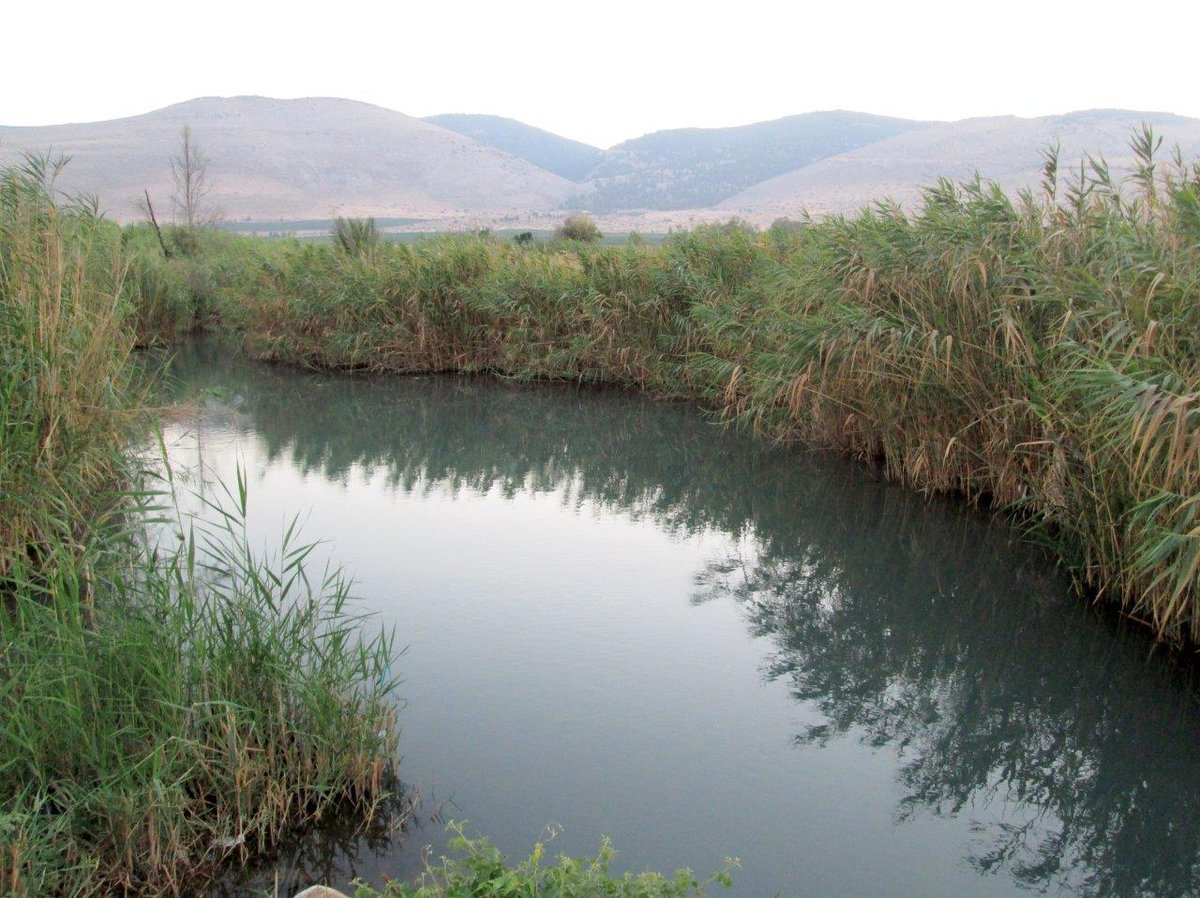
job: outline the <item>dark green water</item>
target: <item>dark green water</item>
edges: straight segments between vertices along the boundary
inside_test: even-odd
[[[1115,896],[1200,894],[1200,717],[1195,686],[1143,637],[1072,597],[1060,575],[1003,527],[949,503],[925,503],[835,458],[792,450],[774,450],[709,424],[697,410],[614,393],[447,378],[353,379],[263,367],[202,345],[184,352],[175,368],[182,390],[205,397],[206,411],[167,430],[173,459],[231,481],[238,462],[250,475],[251,527],[268,544],[294,512],[355,577],[363,605],[396,630],[403,655],[402,774],[424,797],[425,822],[391,841],[316,840],[279,862],[281,892],[321,879],[407,875],[419,866],[423,845],[441,846],[441,818],[460,819],[513,855],[523,855],[552,827],[551,851],[593,852],[603,834],[613,837],[623,868],[714,870],[727,855],[741,858],[735,896],[1006,895],[1028,891]]]

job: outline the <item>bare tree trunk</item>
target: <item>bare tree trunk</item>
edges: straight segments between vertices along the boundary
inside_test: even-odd
[[[170,259],[172,255],[166,244],[156,217],[148,190],[144,190],[145,196],[145,207],[159,242],[165,258]]]

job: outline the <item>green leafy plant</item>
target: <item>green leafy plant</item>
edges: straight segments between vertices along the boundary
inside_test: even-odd
[[[498,850],[485,839],[474,839],[464,836],[463,824],[451,823],[450,830],[455,834],[449,846],[459,857],[443,857],[438,865],[429,867],[417,884],[389,881],[381,891],[362,883],[356,884],[355,898],[702,898],[709,886],[732,887],[732,873],[739,865],[737,859],[727,859],[722,869],[702,881],[688,869],[679,869],[670,877],[653,872],[614,874],[611,867],[617,854],[606,838],[594,857],[574,858],[562,855],[547,861],[543,843],[536,844],[529,857],[518,864],[510,864]]]

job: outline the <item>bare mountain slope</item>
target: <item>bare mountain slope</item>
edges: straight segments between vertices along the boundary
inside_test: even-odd
[[[140,116],[104,122],[40,127],[0,127],[0,164],[14,160],[23,151],[64,153],[72,158],[59,183],[64,190],[94,192],[110,216],[124,221],[137,216],[135,202],[148,187],[157,205],[167,209],[171,187],[168,160],[178,147],[182,125],[189,124],[197,144],[210,159],[211,201],[229,218],[281,219],[322,218],[337,215],[436,216],[465,211],[491,216],[557,208],[578,186],[522,160],[414,117],[361,102],[326,98],[283,100],[254,97],[194,99]]]
[[[1039,184],[1043,161],[1040,151],[1057,141],[1061,143],[1060,178],[1076,169],[1085,152],[1105,157],[1115,176],[1128,173],[1133,157],[1128,145],[1131,134],[1145,122],[1164,140],[1160,161],[1169,162],[1171,145],[1179,143],[1186,160],[1200,155],[1200,120],[1168,114],[1117,110],[1091,110],[1064,115],[1036,118],[998,117],[969,119],[899,134],[759,183],[716,205],[718,209],[764,222],[779,216],[797,216],[804,208],[815,214],[855,211],[875,200],[889,196],[909,209],[920,200],[920,188],[943,176],[958,180],[971,177],[976,171],[1010,191]]]

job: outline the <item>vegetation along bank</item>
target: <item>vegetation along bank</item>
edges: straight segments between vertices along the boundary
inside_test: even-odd
[[[912,215],[883,202],[851,218],[778,224],[763,232],[735,223],[674,234],[661,245],[600,246],[579,239],[523,244],[485,236],[448,236],[406,246],[385,242],[362,223],[343,223],[331,244],[239,242],[214,233],[190,259],[168,263],[155,255],[148,233],[133,229],[124,236],[139,248],[140,332],[145,341],[206,325],[231,333],[255,357],[326,368],[384,371],[469,371],[631,386],[662,397],[696,400],[770,438],[837,447],[921,491],[953,493],[1016,517],[1031,538],[1047,545],[1084,589],[1144,622],[1168,644],[1192,644],[1200,633],[1200,368],[1196,353],[1200,321],[1200,168],[1181,161],[1155,162],[1155,138],[1147,131],[1132,139],[1141,163],[1130,183],[1116,184],[1101,162],[1064,179],[1049,153],[1042,191],[1011,198],[987,182],[937,183],[926,190],[924,209]]]
[[[103,221],[86,205],[57,203],[47,186],[54,166],[36,159],[0,176],[0,895],[196,894],[221,863],[246,857],[339,808],[370,817],[395,794],[391,761],[396,757],[391,637],[371,634],[347,606],[343,579],[305,575],[306,546],[293,537],[274,560],[254,556],[242,527],[247,496],[240,483],[206,525],[175,517],[169,476],[154,483],[130,455],[130,447],[148,441],[152,423],[136,411],[130,364],[135,335],[132,300],[141,295],[145,268],[124,249],[121,229]]]

